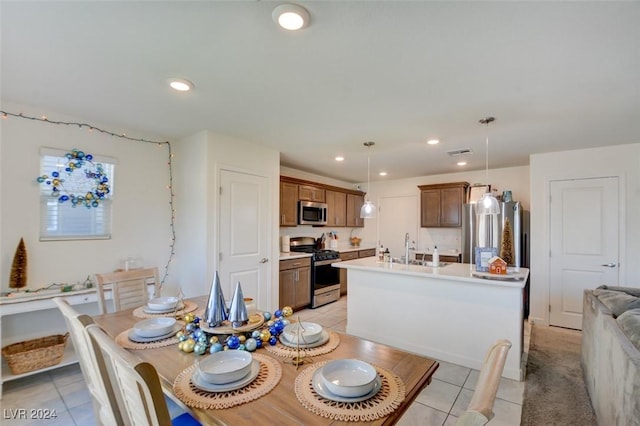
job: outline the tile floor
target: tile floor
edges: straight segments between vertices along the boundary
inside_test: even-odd
[[[71,425],[86,426],[95,424],[91,400],[79,367],[73,365],[34,375],[21,379],[5,383],[3,391],[1,425],[14,426],[42,424],[67,426]],[[474,391],[479,371],[448,363],[444,360],[440,360],[440,366],[434,375],[432,383],[423,390],[398,423],[402,426],[447,426],[455,424],[456,419],[466,408]],[[524,383],[502,378],[494,408],[495,416],[489,424],[497,426],[502,425],[520,425]],[[301,320],[316,322],[333,329],[344,332],[346,328],[346,298],[344,297],[337,302],[314,309],[303,310],[295,313]],[[32,408],[54,410],[58,416],[52,420],[15,419],[16,409],[26,409],[27,415]],[[169,407],[173,418],[181,412],[181,408],[169,401]],[[525,348],[528,348],[528,327],[525,326]]]

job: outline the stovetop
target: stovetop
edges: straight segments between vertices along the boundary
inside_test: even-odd
[[[296,247],[292,247],[291,251],[295,252],[308,253],[313,253],[312,259],[315,261],[326,260],[339,259],[340,255],[338,251],[327,249],[318,249],[311,246],[300,246]]]

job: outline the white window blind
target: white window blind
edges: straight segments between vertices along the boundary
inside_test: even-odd
[[[94,180],[86,177],[83,170],[77,169],[70,173],[64,170],[69,160],[66,157],[67,152],[57,149],[41,148],[40,176],[46,175],[52,180],[52,172],[57,171],[60,179],[64,179],[60,192],[53,193],[53,186],[40,182],[40,241],[88,239],[111,239],[111,224],[114,171],[116,162],[115,158],[93,155],[92,164],[101,164],[109,181],[110,191],[99,203],[98,207],[87,208],[79,203],[75,208],[70,200],[61,203],[58,199],[60,195],[67,194],[83,195],[96,189]],[[85,162],[85,168],[96,169],[91,164]]]

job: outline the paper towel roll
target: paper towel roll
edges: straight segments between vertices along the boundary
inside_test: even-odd
[[[286,253],[290,252],[290,236],[286,235],[285,235],[281,237],[281,252],[285,252]]]

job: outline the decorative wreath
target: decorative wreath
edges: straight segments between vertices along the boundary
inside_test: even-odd
[[[71,152],[66,153],[65,156],[68,160],[64,167],[64,171],[70,176],[77,170],[84,172],[84,177],[93,182],[93,187],[84,194],[76,195],[66,191],[63,184],[66,180],[61,178],[60,171],[53,171],[50,178],[47,174],[37,177],[37,182],[51,186],[52,191],[51,195],[57,198],[60,203],[64,203],[70,201],[74,208],[79,205],[83,205],[89,209],[93,207],[97,208],[102,200],[110,193],[109,181],[101,163],[93,164],[93,155],[85,153],[74,148]]]

